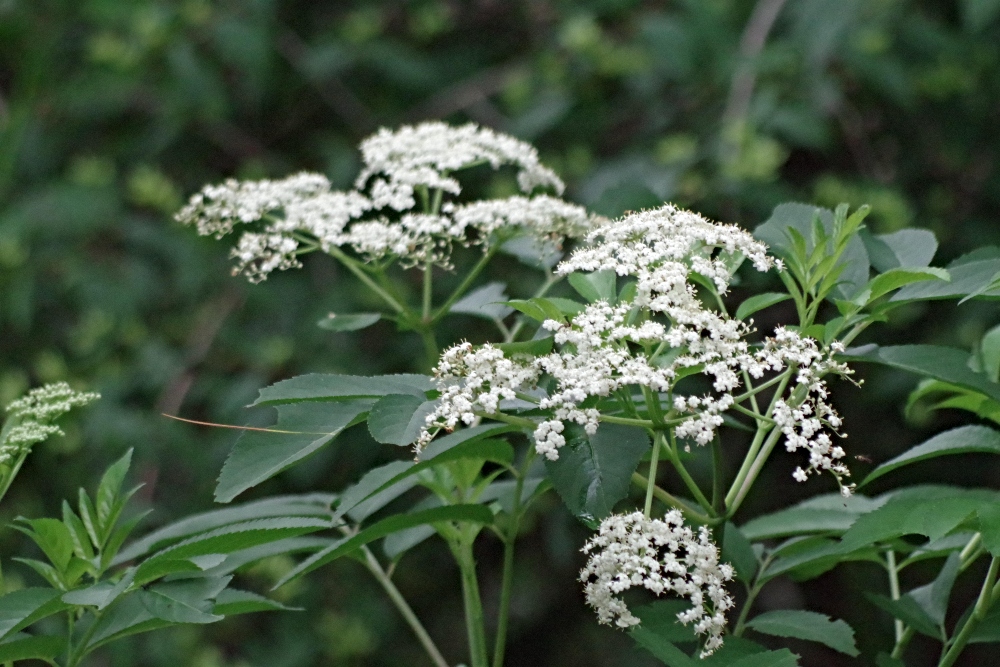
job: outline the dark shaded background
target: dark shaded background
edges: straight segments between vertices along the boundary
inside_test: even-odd
[[[147,525],[210,507],[214,479],[233,439],[231,432],[168,421],[161,412],[226,423],[267,420],[243,409],[262,385],[307,371],[372,373],[413,368],[419,342],[382,324],[362,335],[325,333],[313,324],[329,311],[363,310],[366,296],[329,258],[311,257],[304,268],[253,286],[229,275],[228,244],[201,239],[170,216],[200,185],[227,177],[278,177],[303,169],[323,171],[339,188],[349,185],[357,170],[356,142],[379,127],[434,118],[482,123],[533,142],[569,185],[567,197],[610,216],[670,200],[716,218],[754,227],[781,201],[872,204],[871,228],[881,234],[909,225],[931,228],[941,241],[938,263],[999,239],[1000,180],[995,167],[1000,140],[1000,3],[996,0],[676,0],[323,2],[299,0],[0,0],[0,401],[7,403],[31,385],[63,379],[105,395],[70,427],[69,436],[38,448],[3,507],[4,518],[47,514],[129,447],[136,447],[135,476],[147,483],[140,498],[157,509]],[[93,665],[216,666],[420,665],[425,660],[396,614],[356,564],[344,562],[279,593],[311,611],[244,617],[210,627],[161,632],[112,648]],[[586,532],[552,498],[525,538],[515,592],[510,665],[649,665],[623,634],[597,626],[574,581]],[[865,368],[864,392],[842,383],[838,398],[854,448],[878,462],[965,416],[945,414],[906,424],[899,406],[915,379]],[[861,591],[885,586],[877,572],[863,566],[840,569],[804,587],[789,582],[765,591],[760,606],[808,605],[853,621],[869,654],[891,633],[890,620],[858,602]],[[457,573],[437,545],[427,543],[402,561],[398,577],[450,660],[465,654]],[[896,342],[932,341],[966,347],[1000,318],[993,304],[910,306],[875,336]],[[389,456],[360,432],[257,493],[341,488],[374,461]],[[790,461],[777,462],[746,507],[742,519],[821,490],[820,481],[805,489],[789,481]],[[996,464],[972,459],[952,468],[917,469],[914,478],[997,485]],[[486,602],[495,601],[499,548],[484,538],[481,556]],[[289,564],[271,560],[248,578],[261,591]],[[481,189],[499,193],[510,190],[510,174],[483,175]],[[26,548],[10,530],[0,536],[3,554]],[[505,278],[516,285],[535,277],[508,263]],[[805,653],[805,664],[838,664],[836,655]]]

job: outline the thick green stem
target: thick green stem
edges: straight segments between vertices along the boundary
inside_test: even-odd
[[[602,414],[599,418],[599,422],[631,426],[635,426],[643,428],[654,428],[655,424],[649,420],[639,419],[624,417],[620,417]]]
[[[472,538],[467,535],[463,535],[454,552],[461,575],[461,579],[468,637],[471,667],[489,667],[484,616],[476,572],[476,565],[472,550]]]
[[[404,315],[409,315],[409,309],[403,305],[386,290],[375,282],[365,271],[360,264],[335,247],[331,247],[328,251],[330,255],[337,259],[350,271],[370,289],[383,299],[390,307],[398,313]]]
[[[994,589],[1000,569],[1000,558],[993,557],[981,591],[970,616],[957,635],[952,639],[951,644],[939,662],[938,667],[952,667],[964,649],[972,633],[985,616],[997,597],[997,593]]]
[[[502,667],[504,663],[506,639],[508,628],[513,579],[514,552],[522,513],[521,498],[524,486],[524,479],[535,455],[535,448],[529,448],[516,480],[514,495],[508,527],[504,540],[504,557],[501,584],[501,591],[496,634],[494,640],[493,667]]]
[[[384,570],[379,562],[367,547],[362,547],[366,561],[366,566],[386,592],[415,635],[434,665],[438,667],[448,667],[448,663],[443,657],[417,616]]]
[[[754,459],[745,477],[730,502],[727,494],[727,513],[730,517],[735,514],[748,493],[781,435],[781,431],[775,428],[770,431],[759,453]],[[735,481],[732,488],[736,488]]]
[[[717,514],[721,515],[725,512],[724,497],[724,487],[725,461],[719,436],[717,434],[712,443],[712,506]]]
[[[422,321],[426,324],[430,322],[433,291],[433,265],[429,262],[424,266],[423,275],[422,306]]]
[[[719,523],[720,519],[708,516],[699,512],[690,505],[672,495],[668,492],[654,484],[653,489],[653,495],[659,500],[668,506],[676,508],[693,521],[699,524],[710,525],[714,525]],[[631,479],[633,484],[637,487],[643,489],[647,489],[649,484],[649,480],[638,472],[634,472]]]
[[[672,428],[668,432],[669,442],[664,443],[661,439],[661,444],[665,449],[672,464],[695,499],[708,514],[711,517],[714,513],[712,506],[697,484],[688,472],[680,459]]]
[[[464,295],[491,260],[497,251],[491,249],[485,253],[465,277],[462,282],[449,296],[445,301],[429,319],[432,324],[437,322],[447,314],[454,303]]]

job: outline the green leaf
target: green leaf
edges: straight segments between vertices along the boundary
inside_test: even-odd
[[[8,593],[0,597],[0,640],[23,629],[44,618],[62,612],[70,607],[60,600],[61,591],[47,588],[25,588]]]
[[[64,500],[62,505],[63,515],[63,522],[69,529],[72,542],[73,540],[74,552],[79,559],[89,562],[94,560],[95,554],[85,526],[84,524],[74,511],[67,501]]]
[[[511,300],[506,302],[506,305],[539,322],[542,322],[549,318],[545,310],[538,304],[528,300]]]
[[[418,463],[406,462],[406,466],[394,466],[390,469],[399,471],[387,479],[383,479],[389,470],[386,466],[369,472],[355,485],[342,494],[340,503],[334,516],[334,521],[361,503],[407,479],[411,478],[429,468],[456,460],[469,459],[494,462],[503,465],[509,465],[514,457],[513,447],[503,440],[491,439],[477,439],[467,441],[446,450],[432,458],[423,460]],[[352,517],[359,521],[371,514],[367,512],[363,517],[356,517],[352,512]]]
[[[693,659],[667,639],[652,632],[641,625],[630,630],[630,636],[641,646],[669,667],[698,667],[699,661]]]
[[[39,660],[52,662],[66,650],[66,639],[61,636],[50,636],[44,635],[34,636],[22,635],[0,643],[0,662],[7,663],[22,660]]]
[[[231,574],[248,565],[273,556],[282,556],[305,553],[314,553],[328,546],[338,540],[331,538],[308,537],[295,537],[275,541],[235,551],[224,556],[224,560],[217,565],[204,570],[201,576],[223,576]]]
[[[595,434],[589,437],[580,430],[567,428],[567,443],[559,451],[559,458],[555,461],[546,460],[545,465],[553,485],[568,508],[574,515],[588,519],[600,519],[609,515],[613,510],[614,505],[627,495],[633,472],[650,447],[649,437],[645,431],[639,428],[610,424],[600,424]]]
[[[912,597],[903,596],[897,600],[893,600],[883,595],[866,592],[865,597],[874,604],[888,613],[893,617],[899,619],[919,632],[923,634],[939,640],[943,640],[942,633],[935,623]]]
[[[742,302],[738,308],[735,317],[740,320],[744,320],[751,315],[759,311],[781,302],[791,299],[791,295],[784,293],[763,293],[751,297]]]
[[[718,663],[718,667],[722,667],[723,663],[726,667],[798,667],[799,663],[798,656],[787,649],[782,649],[757,653],[741,658],[732,662],[722,663]]]
[[[989,286],[1000,269],[1000,257],[985,257],[980,254],[971,253],[955,260],[946,267],[951,277],[951,282],[940,282],[936,281],[919,283],[905,287],[890,299],[894,302],[961,298],[973,294],[978,294],[977,298],[1000,298],[1000,288],[992,288],[982,293],[983,288]]]
[[[1000,557],[1000,505],[992,504],[984,504],[978,508],[977,513],[979,524],[979,529],[983,541],[983,545],[990,554],[995,557]]]
[[[348,511],[355,522],[363,521],[369,516],[380,510],[417,484],[418,480],[413,477],[406,476],[405,472],[414,467],[415,463],[410,460],[398,460],[370,470],[354,485],[345,490],[341,495],[333,520],[337,521]],[[388,486],[378,493],[370,493],[375,489],[381,487],[386,481],[402,476],[396,483]]]
[[[747,626],[763,634],[781,637],[788,637],[821,643],[835,650],[853,657],[860,655],[855,642],[853,629],[843,620],[831,620],[828,616],[815,612],[800,610],[777,610],[760,614],[747,622]]]
[[[211,554],[225,554],[265,543],[319,531],[330,527],[329,521],[305,517],[277,517],[247,521],[229,525],[197,535],[156,553],[140,565],[136,577],[136,584],[143,584],[155,578],[156,568],[166,561],[188,560],[193,557]]]
[[[591,273],[584,273],[576,272],[569,274],[567,280],[578,294],[590,303],[603,300],[611,304],[616,303],[616,288],[617,276],[614,271],[605,270]]]
[[[329,520],[332,514],[330,507],[335,498],[333,494],[315,493],[310,494],[279,496],[227,507],[189,516],[152,532],[133,543],[119,554],[112,564],[118,565],[134,559],[153,551],[162,549],[175,542],[222,526],[260,518],[294,516],[311,517]]]
[[[346,428],[358,422],[374,403],[370,399],[336,402],[306,402],[277,406],[278,419],[273,429],[286,432],[245,431],[236,442],[222,469],[215,492],[216,502],[228,502],[244,491],[276,475],[313,454]]]
[[[900,267],[925,267],[929,266],[939,245],[932,231],[921,229],[903,229],[893,233],[884,235],[871,235],[866,229],[860,232],[873,267],[881,273]]]
[[[429,376],[411,374],[389,375],[373,377],[327,374],[307,374],[282,381],[260,390],[259,397],[252,405],[267,405],[303,401],[326,401],[356,398],[375,398],[391,394],[412,394],[423,397],[427,392],[436,389],[432,380]]]
[[[473,427],[460,429],[446,436],[435,439],[420,452],[417,457],[418,461],[428,460],[437,456],[447,450],[457,446],[467,441],[495,436],[520,430],[516,427],[505,424],[488,423]]]
[[[328,331],[341,332],[355,331],[366,328],[378,322],[381,318],[381,313],[361,313],[339,314],[331,312],[324,318],[317,322],[317,326]]]
[[[749,541],[733,523],[727,522],[724,527],[721,557],[723,561],[732,563],[738,580],[747,583],[752,582],[759,566],[758,560]]]
[[[1000,501],[1000,494],[984,490],[943,487],[922,486],[909,488],[893,494],[882,507],[860,517],[843,536],[842,545],[845,552],[909,534],[925,535],[934,541],[958,527],[985,503]]]
[[[946,270],[934,267],[917,268],[912,266],[892,269],[873,278],[866,288],[871,292],[865,302],[870,303],[882,296],[909,284],[932,280],[950,281],[950,276]]]
[[[152,617],[172,623],[206,624],[222,620],[223,616],[212,613],[215,599],[230,581],[231,577],[193,579],[162,583],[151,587],[147,591],[143,591],[142,604]]]
[[[980,348],[983,366],[984,371],[993,382],[1000,382],[1000,326],[995,326],[985,333],[980,343]]]
[[[580,313],[585,309],[585,305],[571,299],[556,297],[548,297],[545,300],[557,308],[560,313],[570,318]]]
[[[849,560],[864,559],[865,554],[855,552],[846,557],[839,542],[822,536],[810,536],[799,538],[794,538],[781,545],[777,550],[780,555],[772,559],[760,577],[763,582],[786,574],[796,581],[806,581],[812,579]]]
[[[507,358],[515,358],[520,355],[525,355],[533,357],[548,355],[553,349],[554,340],[550,335],[546,337],[527,341],[494,344],[494,346],[502,351]]]
[[[786,509],[752,519],[741,527],[741,531],[747,539],[754,542],[773,538],[816,533],[843,533],[863,514],[871,511],[883,503],[858,494],[845,499],[838,492],[813,498]]]
[[[934,436],[929,440],[878,466],[858,485],[862,487],[884,475],[908,465],[946,455],[978,453],[1000,454],[1000,432],[984,426],[970,425],[956,428]]]
[[[692,605],[687,600],[675,599],[664,599],[636,607],[632,611],[635,616],[640,619],[640,628],[672,643],[680,644],[697,642],[698,638],[694,631],[693,625],[682,625],[678,619],[678,614],[690,609]],[[635,634],[633,629],[629,634]]]
[[[396,532],[419,525],[446,522],[463,522],[481,524],[493,523],[493,514],[489,509],[481,505],[466,504],[446,506],[405,514],[390,516],[362,530],[349,538],[345,538],[305,560],[280,580],[273,588],[277,588],[327,563],[353,552],[369,543]]]
[[[79,499],[78,503],[79,515],[93,546],[98,549],[101,545],[101,538],[98,529],[96,511],[89,496],[81,487],[78,495]]]
[[[1000,14],[1000,0],[963,0],[960,4],[961,14],[964,26],[967,31],[975,33],[982,30],[995,21]]]
[[[547,298],[538,297],[527,300],[513,300],[506,302],[509,306],[540,322],[547,320],[554,320],[558,322],[566,322],[566,314],[574,314],[583,309],[577,303],[567,299],[556,300]],[[564,312],[564,308],[569,308],[570,313]]]
[[[930,345],[910,345],[882,347],[873,344],[849,349],[841,358],[847,361],[855,361],[877,363],[898,369],[933,378],[979,392],[996,400],[1000,400],[1000,384],[994,383],[985,374],[972,371],[968,366],[969,352],[955,348]]]
[[[938,627],[943,627],[951,591],[958,573],[961,559],[958,552],[954,552],[949,555],[935,580],[929,584],[919,587],[908,592],[904,597],[910,597],[922,608]]]
[[[1000,605],[994,604],[979,623],[973,630],[968,640],[971,643],[995,643],[1000,642]]]
[[[126,475],[130,466],[133,450],[129,448],[128,452],[106,470],[99,484],[96,496],[96,512],[98,525],[104,535],[109,534],[108,528],[117,520],[117,516],[121,510],[123,505],[118,498]]]
[[[213,614],[227,616],[268,611],[297,611],[301,609],[289,607],[279,602],[251,592],[228,588],[219,593],[215,600]]]
[[[74,553],[73,541],[68,527],[62,522],[56,519],[46,518],[31,520],[19,516],[12,527],[28,536],[38,545],[55,568],[60,572],[65,571]]]
[[[504,319],[514,311],[504,304],[510,299],[506,292],[506,284],[499,282],[491,282],[470,292],[452,305],[449,312],[473,315],[491,320]]]
[[[63,589],[67,584],[63,579],[60,572],[50,564],[34,559],[16,557],[12,557],[11,560],[24,564],[31,568],[43,578],[55,589]]]
[[[368,416],[368,429],[373,438],[379,443],[403,446],[412,444],[418,437],[426,422],[426,418],[438,405],[438,401],[429,401],[411,394],[393,394],[382,397],[372,407]]]

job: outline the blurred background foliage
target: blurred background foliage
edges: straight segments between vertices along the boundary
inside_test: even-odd
[[[932,229],[940,240],[939,265],[975,247],[999,241],[1000,2],[996,0],[414,0],[408,1],[194,0],[0,0],[0,401],[6,403],[34,384],[64,379],[105,396],[70,425],[70,435],[39,447],[5,505],[3,519],[48,513],[132,445],[144,502],[156,508],[147,525],[210,507],[212,483],[235,435],[164,419],[161,412],[235,425],[268,418],[243,410],[262,385],[306,371],[370,373],[411,369],[419,352],[417,341],[381,325],[360,334],[329,333],[314,325],[328,311],[364,310],[366,297],[327,257],[308,258],[306,267],[253,286],[229,275],[228,244],[199,238],[170,219],[186,197],[205,183],[228,177],[278,177],[303,169],[323,171],[341,188],[357,173],[356,144],[377,128],[428,119],[472,120],[536,143],[545,161],[567,179],[569,198],[610,216],[670,200],[722,220],[754,227],[781,201],[872,204],[871,228],[882,234],[911,224]],[[200,667],[424,664],[403,624],[352,563],[342,563],[281,594],[312,612],[244,617],[211,627],[159,633],[110,650],[99,664]],[[585,532],[552,498],[521,549],[509,665],[649,665],[623,634],[597,626],[574,582]],[[880,461],[948,424],[948,414],[906,424],[898,406],[916,379],[871,371],[865,393],[845,385],[839,398],[856,450]],[[451,660],[464,655],[456,573],[430,543],[403,560],[398,577]],[[968,345],[999,319],[992,305],[913,306],[886,328],[885,339]],[[863,568],[824,576],[805,589],[791,582],[765,592],[761,607],[804,604],[888,632],[889,620],[850,607],[838,592],[882,586]],[[343,444],[263,490],[340,489],[382,453],[361,433],[348,434]],[[773,508],[802,493],[782,468],[747,513]],[[495,595],[498,546],[484,538],[481,558],[486,599]],[[951,481],[997,484],[1000,472],[987,465],[949,474]],[[263,591],[289,563],[269,561],[248,576]],[[481,188],[501,194],[512,189],[510,174],[484,174]],[[505,263],[502,277],[514,285],[536,278]],[[24,547],[9,530],[0,537],[5,556]],[[810,654],[805,664],[837,664],[833,655]]]

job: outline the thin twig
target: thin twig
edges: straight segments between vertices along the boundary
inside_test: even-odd
[[[753,10],[741,37],[739,50],[740,62],[733,75],[725,110],[722,117],[724,127],[741,120],[747,115],[756,82],[756,60],[762,51],[768,36],[780,12],[787,0],[759,0]]]

